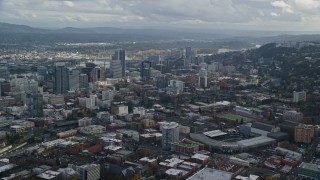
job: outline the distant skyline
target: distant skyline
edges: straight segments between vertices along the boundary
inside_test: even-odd
[[[248,30],[300,31],[320,31],[320,0],[71,0],[67,1],[59,0],[0,0],[0,21],[8,23],[22,24],[39,27],[46,28],[77,27],[103,27],[107,26],[118,27],[182,27],[216,29],[222,28]]]

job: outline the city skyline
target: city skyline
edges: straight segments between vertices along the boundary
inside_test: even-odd
[[[70,27],[94,27],[111,26],[116,27],[185,27],[214,29],[219,28],[227,28],[247,30],[310,31],[320,31],[320,26],[315,23],[320,20],[320,2],[315,0],[277,0],[273,1],[265,0],[246,0],[241,2],[233,0],[222,1],[212,0],[194,1],[188,0],[160,1],[138,0],[124,0],[120,1],[110,0],[95,0],[91,1],[77,0],[70,1],[54,0],[46,1],[34,0],[30,1],[22,0],[0,0],[0,22],[22,24],[39,27],[53,28]]]

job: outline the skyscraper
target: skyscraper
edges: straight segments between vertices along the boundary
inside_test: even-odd
[[[203,68],[199,71],[199,79],[198,83],[199,87],[203,88],[207,88],[207,80],[208,82],[207,77],[207,70]]]
[[[57,94],[62,94],[67,92],[69,88],[69,80],[68,76],[69,74],[68,70],[65,65],[65,63],[56,63],[56,65],[54,71],[54,93]]]
[[[142,81],[147,81],[149,80],[151,75],[150,76],[151,70],[151,62],[149,61],[143,61],[141,64],[141,71],[140,69],[141,77]]]
[[[110,73],[112,78],[121,78],[122,76],[122,66],[120,61],[116,60],[112,60],[110,64]]]
[[[115,50],[114,60],[119,60],[121,61],[122,71],[121,70],[122,74],[122,77],[125,77],[126,65],[126,61],[125,63],[126,59],[126,54],[125,50],[121,49],[116,51]]]
[[[79,85],[80,77],[79,79],[80,74],[80,70],[78,69],[70,69],[69,72],[69,76],[68,74],[69,80],[69,89],[70,91],[74,91],[78,89],[79,89]]]
[[[89,85],[88,80],[88,75],[86,74],[80,74],[79,79],[79,88],[88,88]]]
[[[10,79],[9,78],[10,73],[9,72],[7,66],[0,66],[0,78],[2,78],[6,80]]]
[[[93,68],[90,74],[91,78],[91,82],[95,82],[100,81],[105,79],[105,70],[103,68],[99,67],[94,67],[96,68]]]
[[[32,117],[41,117],[43,114],[43,96],[41,94],[35,93],[27,93],[26,96],[26,104],[29,116]]]

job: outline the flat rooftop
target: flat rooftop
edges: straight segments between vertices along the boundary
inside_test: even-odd
[[[201,169],[201,170],[186,180],[231,180],[232,178],[233,173],[228,172],[206,167],[206,168]]]
[[[204,132],[203,134],[207,136],[212,138],[221,136],[229,134],[227,133],[226,133],[220,130],[214,130],[212,131]]]
[[[299,165],[299,169],[300,168],[306,169],[318,172],[320,172],[320,166],[319,165],[310,163],[303,162]]]

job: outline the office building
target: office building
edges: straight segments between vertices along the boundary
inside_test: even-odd
[[[42,117],[43,115],[43,96],[41,94],[35,93],[27,93],[26,96],[26,104],[29,116],[32,117]]]
[[[69,76],[68,74],[69,80],[69,90],[72,91],[78,90],[80,85],[78,84],[80,84],[79,80],[80,82],[80,77],[79,79],[80,74],[80,70],[78,69],[70,69],[69,72]]]
[[[77,168],[77,170],[80,175],[80,180],[96,180],[100,179],[100,165],[98,164],[86,164],[88,165],[83,165]]]
[[[199,75],[198,86],[202,88],[207,88],[208,84],[207,75],[207,70],[203,68],[201,70],[200,68]]]
[[[69,74],[68,70],[65,65],[65,63],[57,63],[54,70],[54,93],[57,94],[63,94],[67,92],[69,88],[69,80],[68,76]]]
[[[141,77],[142,81],[149,81],[149,80],[151,76],[151,62],[149,61],[143,61],[141,64],[141,70],[140,68]]]
[[[175,122],[168,122],[170,123],[166,123],[162,124],[162,149],[167,150],[174,150],[174,143],[175,143],[179,141],[179,124]]]
[[[177,95],[183,93],[184,89],[184,83],[183,81],[175,80],[170,80],[168,90],[170,92],[173,94]]]
[[[91,109],[96,109],[98,108],[97,103],[98,105],[98,99],[97,95],[90,95],[90,97],[88,98],[86,98],[86,108]]]
[[[163,89],[167,87],[168,85],[168,77],[165,75],[161,75],[157,77],[156,80],[156,85],[158,89]]]
[[[10,73],[9,72],[7,66],[0,66],[0,78],[2,78],[6,80],[10,79],[9,78]]]
[[[79,79],[79,88],[88,88],[89,87],[88,76],[87,74],[80,74]]]
[[[122,66],[120,61],[116,60],[112,60],[110,64],[110,74],[112,78],[122,78]]]
[[[301,102],[305,102],[306,100],[306,91],[299,91],[301,92],[294,91],[293,94],[293,102],[296,103]]]
[[[313,125],[309,125],[299,124],[299,125],[295,127],[295,142],[309,144],[313,141],[312,140],[315,136],[315,127]]]
[[[120,60],[121,64],[122,68],[121,66],[121,71],[122,77],[125,77],[126,65],[126,54],[125,50],[120,49],[120,50],[115,51],[114,60]]]
[[[96,68],[93,68],[90,74],[91,78],[91,82],[95,82],[104,80],[105,78],[105,70],[103,68],[99,67],[94,67]]]
[[[47,71],[48,71],[47,67],[43,66],[39,66],[38,68],[37,66],[37,72],[38,76],[42,76],[45,80],[47,77],[47,73],[48,75]]]

